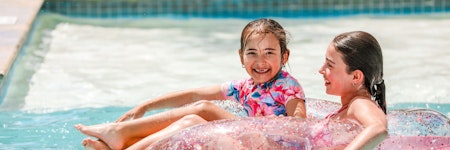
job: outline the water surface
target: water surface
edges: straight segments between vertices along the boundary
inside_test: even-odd
[[[8,79],[0,108],[0,147],[4,147],[21,149],[34,147],[54,149],[81,149],[80,142],[84,136],[73,129],[73,123],[91,124],[112,122],[128,109],[150,98],[169,92],[188,88],[218,84],[231,80],[249,77],[240,64],[238,53],[240,33],[243,27],[251,20],[239,19],[171,19],[157,18],[132,20],[76,19],[50,14],[41,14],[28,41],[14,66]],[[290,32],[290,41],[288,45],[291,53],[286,70],[299,80],[305,91],[306,97],[339,101],[338,97],[326,95],[322,76],[317,71],[324,61],[325,50],[333,37],[339,33],[356,30],[363,30],[373,34],[379,41],[383,49],[384,61],[384,78],[387,90],[387,102],[389,110],[414,107],[435,109],[448,116],[450,115],[450,104],[448,100],[450,88],[450,53],[448,49],[450,36],[450,20],[448,16],[411,16],[407,17],[372,18],[362,17],[308,20],[298,19],[276,19]]]

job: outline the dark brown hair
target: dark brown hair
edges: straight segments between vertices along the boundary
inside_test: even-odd
[[[343,55],[343,59],[348,68],[347,72],[350,73],[351,71],[358,70],[362,71],[364,75],[364,85],[365,87],[375,99],[378,104],[386,115],[385,85],[383,78],[383,64],[382,51],[380,46],[377,40],[370,34],[366,32],[362,31],[354,31],[352,32],[343,33],[335,37],[333,41],[336,49]]]
[[[259,34],[263,34],[272,33],[278,39],[280,46],[281,50],[281,54],[284,54],[287,50],[288,52],[287,45],[288,41],[287,40],[286,32],[280,24],[274,20],[266,18],[262,18],[250,22],[245,26],[242,32],[241,37],[240,44],[241,42],[240,49],[240,53],[242,53],[247,42],[249,37],[253,34],[257,33]]]

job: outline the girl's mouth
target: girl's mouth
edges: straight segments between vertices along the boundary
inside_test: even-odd
[[[254,72],[261,74],[269,72],[270,69],[253,69]]]
[[[332,83],[326,80],[325,81],[325,86],[326,86],[331,84]]]

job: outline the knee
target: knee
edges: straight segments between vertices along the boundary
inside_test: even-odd
[[[213,110],[219,108],[219,106],[218,106],[212,102],[210,101],[204,100],[200,100],[202,101],[198,101],[193,104],[193,107],[198,113],[200,115],[204,113],[208,113],[209,111],[209,113]]]
[[[207,122],[206,120],[201,117],[197,115],[188,115],[184,116],[184,117],[180,119],[180,122],[185,126],[191,126],[197,124],[199,124]]]

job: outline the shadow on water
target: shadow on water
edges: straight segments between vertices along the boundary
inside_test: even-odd
[[[55,17],[51,19],[45,19],[46,16],[38,15],[37,16],[36,20],[33,24],[30,30],[29,34],[22,45],[21,49],[18,55],[6,76],[1,76],[0,79],[0,107],[1,110],[15,110],[20,109],[25,101],[25,98],[29,90],[29,86],[20,87],[19,89],[9,86],[12,82],[13,84],[20,83],[26,85],[30,82],[31,78],[44,60],[45,56],[49,49],[49,42],[51,38],[49,31],[54,29],[57,24],[61,22],[61,18]],[[14,70],[18,69],[23,70],[24,73],[15,74]],[[11,97],[7,97],[10,95],[15,95]],[[36,31],[44,31],[42,32],[34,32]],[[29,61],[21,61],[25,59]],[[4,99],[12,99],[6,101]]]

